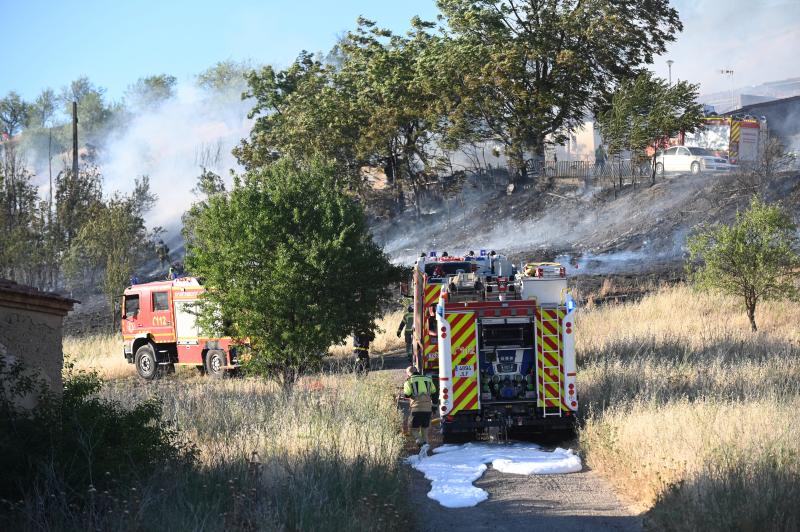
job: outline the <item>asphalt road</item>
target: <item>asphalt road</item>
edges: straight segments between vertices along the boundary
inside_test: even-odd
[[[446,509],[427,496],[431,484],[423,474],[409,467],[409,494],[416,518],[415,529],[422,532],[475,531],[561,531],[638,531],[642,529],[642,519],[618,498],[605,480],[585,466],[581,472],[571,474],[526,476],[501,473],[489,466],[488,471],[474,484],[489,493],[489,499],[474,507],[457,509]],[[402,369],[407,364],[403,355],[390,355],[383,358],[382,371],[392,372],[401,384],[404,377]],[[441,444],[434,427],[431,431],[432,447]]]

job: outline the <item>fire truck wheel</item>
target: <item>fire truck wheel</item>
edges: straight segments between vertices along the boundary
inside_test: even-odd
[[[137,349],[135,356],[135,364],[138,375],[145,380],[153,380],[159,377],[161,375],[153,347],[149,344],[145,344]]]
[[[213,349],[215,350],[209,350],[206,355],[206,371],[209,376],[215,379],[222,379],[225,375],[226,358],[224,351]]]

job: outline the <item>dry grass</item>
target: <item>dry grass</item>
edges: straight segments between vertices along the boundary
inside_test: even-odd
[[[371,353],[380,355],[398,349],[404,349],[405,344],[402,335],[398,338],[396,334],[397,329],[403,318],[404,311],[400,310],[387,314],[382,318],[377,321],[378,330],[375,340],[371,343],[370,348]],[[344,345],[340,345],[332,346],[329,352],[332,356],[339,357],[352,357],[352,339],[348,339]]]
[[[135,371],[132,365],[127,362],[123,355],[123,343],[120,334],[102,334],[85,337],[65,337],[63,341],[63,350],[65,359],[73,364],[75,369],[81,371],[96,371],[104,379],[115,379],[135,375]]]
[[[586,419],[580,437],[589,465],[605,474],[649,512],[649,524],[657,529],[760,529],[789,530],[800,526],[800,511],[795,503],[800,491],[800,426],[792,422],[800,405],[800,354],[797,325],[800,320],[800,304],[775,302],[762,306],[757,314],[760,332],[752,335],[743,311],[735,299],[695,292],[685,286],[658,291],[636,303],[606,306],[580,312],[577,322],[580,391]]]

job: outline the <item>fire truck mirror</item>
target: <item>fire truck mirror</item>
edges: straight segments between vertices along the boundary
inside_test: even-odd
[[[401,296],[406,297],[410,297],[409,283],[406,281],[404,281],[400,283],[400,290]]]

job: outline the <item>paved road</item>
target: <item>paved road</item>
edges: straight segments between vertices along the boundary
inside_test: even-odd
[[[641,531],[642,520],[616,496],[606,481],[586,467],[579,473],[556,475],[536,475],[526,476],[500,473],[490,467],[475,485],[489,492],[489,499],[471,508],[447,509],[427,497],[431,485],[422,474],[410,468],[411,483],[409,489],[412,506],[417,517],[416,529],[422,532],[475,531],[487,531],[498,532],[507,530],[516,532],[531,531]],[[397,354],[384,357],[383,371],[392,372],[400,384],[403,378],[402,368],[406,365],[405,358]],[[433,447],[440,443],[433,437]]]

